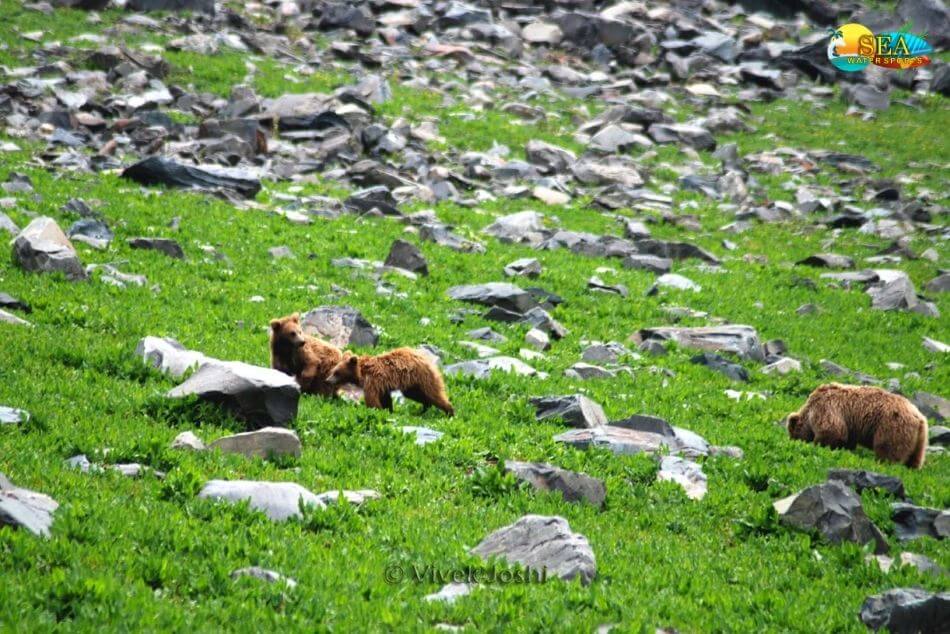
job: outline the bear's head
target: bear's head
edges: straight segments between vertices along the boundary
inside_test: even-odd
[[[342,361],[333,368],[326,379],[326,382],[332,385],[353,384],[361,386],[362,382],[362,378],[359,357],[350,352],[344,352]]]
[[[810,427],[803,422],[801,412],[796,412],[788,415],[786,421],[786,425],[790,438],[795,439],[809,441],[813,440],[813,433]]]
[[[302,330],[298,312],[291,315],[277,319],[273,319],[270,323],[271,337],[272,342],[286,345],[293,348],[297,348],[301,347],[307,342]]]

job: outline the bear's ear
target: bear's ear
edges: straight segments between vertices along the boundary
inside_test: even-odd
[[[300,317],[299,312],[294,312],[290,317],[291,321],[298,322]]]
[[[358,357],[350,352],[350,355],[347,360],[348,365],[352,368],[356,367],[358,363]]]
[[[279,328],[281,321],[280,319],[272,319],[270,322],[270,327],[272,330],[276,330]]]
[[[800,414],[796,412],[788,415],[786,419],[786,428],[791,432],[795,431],[800,421]]]

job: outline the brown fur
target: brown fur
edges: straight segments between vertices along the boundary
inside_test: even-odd
[[[450,415],[454,416],[454,410],[447,397],[442,376],[430,359],[421,352],[408,348],[400,348],[377,356],[356,356],[349,352],[345,353],[343,359],[331,372],[328,380],[335,384],[351,383],[360,386],[364,392],[365,403],[368,407],[393,410],[391,392],[398,389],[407,398],[423,404],[423,412],[432,404]]]
[[[334,346],[302,332],[298,312],[289,316],[272,320],[270,326],[271,367],[294,377],[300,386],[302,392],[324,396],[336,396],[337,387],[325,381],[330,372],[343,358],[341,351]]]
[[[800,410],[787,416],[787,426],[790,437],[831,447],[853,449],[858,445],[873,449],[879,460],[903,463],[910,468],[920,468],[924,462],[928,436],[927,420],[912,403],[905,398],[876,387],[843,385],[832,383],[817,387]]]

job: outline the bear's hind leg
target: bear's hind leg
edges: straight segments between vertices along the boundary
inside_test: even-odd
[[[422,404],[422,408],[423,413],[427,411],[431,403],[422,390],[417,387],[413,387],[402,390],[402,394],[406,398]]]

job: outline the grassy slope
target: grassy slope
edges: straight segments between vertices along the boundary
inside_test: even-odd
[[[882,378],[901,376],[884,365],[895,360],[923,378],[903,381],[905,390],[942,391],[950,371],[919,345],[922,335],[950,341],[948,320],[872,311],[863,292],[793,286],[795,276],[818,278],[819,272],[789,264],[820,249],[826,236],[798,225],[761,226],[735,237],[739,253],[767,254],[769,266],[728,259],[722,273],[704,272],[688,262],[675,269],[703,285],[702,293],[643,296],[653,277],[605,261],[488,242],[488,255],[462,255],[423,242],[433,275],[415,282],[390,279],[409,299],[379,297],[373,281],[330,266],[332,257],[382,258],[404,227],[389,221],[342,219],[302,228],[260,211],[239,211],[206,196],[145,192],[111,175],[73,177],[31,169],[27,152],[0,156],[0,181],[11,169],[31,175],[39,197],[22,196],[10,214],[22,226],[33,212],[70,222],[59,206],[78,195],[102,212],[118,236],[107,254],[78,246],[84,262],[117,262],[123,271],[146,274],[159,293],[24,274],[7,260],[0,261],[0,289],[33,303],[31,332],[0,324],[0,403],[27,408],[37,419],[29,425],[0,431],[0,469],[19,484],[50,493],[61,502],[51,541],[0,529],[0,629],[36,631],[57,623],[80,630],[117,622],[127,629],[379,629],[381,624],[419,630],[444,621],[485,629],[586,630],[613,621],[633,630],[669,625],[684,631],[863,630],[855,615],[865,595],[899,585],[946,586],[942,580],[903,571],[886,576],[863,563],[864,552],[852,545],[828,546],[774,524],[771,501],[822,479],[829,466],[865,468],[901,476],[918,504],[950,507],[949,459],[933,458],[921,473],[878,463],[869,452],[836,452],[789,441],[776,422],[822,380],[814,364],[822,357]],[[304,456],[293,465],[209,454],[185,455],[165,449],[177,432],[194,428],[206,441],[237,427],[221,415],[168,406],[159,396],[173,383],[142,369],[131,353],[142,335],[167,335],[214,356],[266,364],[266,320],[275,315],[338,301],[329,294],[333,282],[353,292],[339,302],[356,306],[384,331],[380,348],[431,342],[458,358],[469,358],[457,342],[469,328],[490,324],[475,317],[456,327],[447,318],[458,306],[444,298],[445,288],[463,282],[499,280],[504,263],[530,254],[546,265],[539,284],[567,299],[555,314],[572,332],[537,367],[552,374],[547,381],[497,376],[483,383],[450,378],[449,391],[460,415],[451,420],[404,405],[393,416],[304,397],[295,427],[304,441]],[[578,360],[582,339],[623,340],[639,327],[669,323],[663,305],[686,305],[785,339],[793,355],[806,361],[805,373],[787,378],[764,377],[753,368],[749,389],[771,393],[768,401],[731,402],[722,392],[735,384],[690,362],[688,352],[636,362],[634,377],[578,384],[561,377],[563,369]],[[527,513],[560,514],[590,540],[598,560],[598,579],[589,589],[566,583],[481,589],[450,607],[421,601],[437,584],[385,585],[383,571],[388,562],[451,567],[470,563],[465,551],[490,531]],[[702,434],[715,444],[739,444],[747,458],[706,460],[710,494],[701,502],[690,502],[674,484],[657,484],[651,459],[565,449],[550,441],[561,426],[535,423],[526,398],[579,390],[602,403],[611,417],[650,412]],[[848,130],[800,125],[813,117],[808,107],[790,102],[754,108],[765,128],[793,147],[835,147],[882,157],[893,151],[894,132],[881,133],[879,125],[902,126],[902,138],[934,139],[930,160],[946,166],[948,149],[936,142],[947,123],[946,100],[937,100],[918,118],[893,107],[877,124],[841,119]],[[384,495],[358,512],[344,509],[277,526],[241,508],[215,506],[193,498],[196,488],[209,477],[293,480],[315,491],[372,487]],[[603,513],[469,474],[493,457],[544,460],[606,479],[609,501]],[[582,204],[556,209],[525,201],[502,201],[474,210],[440,204],[438,213],[472,235],[495,215],[532,207],[557,216],[566,228],[618,232],[616,223]],[[569,145],[569,132],[506,123],[501,114],[482,122],[440,125],[449,147],[490,146],[491,139],[517,146],[536,132]],[[107,462],[140,461],[170,472],[166,482],[71,472],[62,461],[77,452],[102,455]],[[694,240],[717,253],[727,215],[700,200],[701,236],[660,225],[657,235]],[[295,591],[229,580],[229,571],[248,565],[268,566],[298,580]],[[183,262],[126,247],[125,238],[140,235],[174,236],[190,256]],[[386,114],[440,115],[439,100],[399,91]],[[630,286],[630,299],[587,293],[585,281],[601,265],[619,270],[605,278]],[[832,249],[860,259],[875,254],[886,242],[847,230]],[[393,427],[421,423],[447,432],[441,443],[419,449]],[[224,54],[206,63],[226,85],[245,68]],[[908,546],[950,568],[950,547],[922,539]],[[889,531],[889,499],[866,493],[865,505],[872,518]],[[921,260],[901,264],[919,286],[934,276],[937,265]],[[510,338],[503,351],[516,354],[523,327],[493,324]],[[265,250],[281,243],[292,247],[297,259],[271,262]],[[771,141],[746,135],[738,140],[745,152],[772,146]],[[818,315],[799,317],[794,309],[807,301],[823,307]],[[216,261],[198,247],[213,244],[231,263]],[[672,379],[648,370],[651,364],[675,371]],[[335,190],[337,183],[306,186],[305,191]],[[886,170],[903,169],[905,160],[896,154]],[[166,227],[174,215],[183,219],[177,232]],[[950,300],[939,298],[941,312],[950,315]]]

